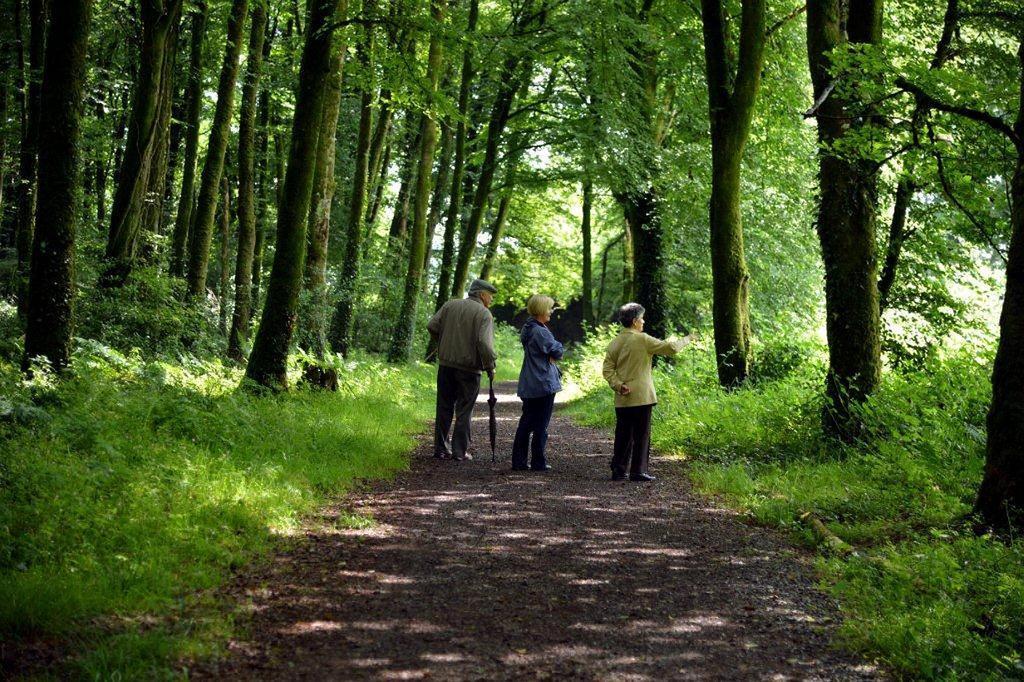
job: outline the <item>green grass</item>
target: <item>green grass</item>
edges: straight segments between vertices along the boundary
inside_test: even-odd
[[[0,439],[0,638],[62,637],[76,653],[69,673],[87,677],[158,677],[173,674],[173,661],[210,654],[230,630],[230,614],[211,599],[209,591],[234,570],[259,557],[297,528],[303,515],[362,479],[387,477],[405,466],[414,433],[423,430],[433,410],[434,368],[420,364],[393,368],[367,358],[347,364],[340,393],[295,390],[283,395],[258,397],[236,390],[242,373],[221,363],[183,358],[176,361],[145,360],[87,342],[75,362],[75,378],[59,383],[45,376],[24,384],[14,366],[1,364]]]
[[[793,343],[761,349],[760,375],[744,389],[728,393],[718,388],[710,348],[687,349],[674,365],[655,372],[659,399],[654,418],[653,443],[660,451],[690,460],[690,472],[699,488],[762,524],[787,529],[797,540],[813,547],[815,539],[798,518],[809,511],[858,551],[848,558],[822,555],[819,563],[824,586],[838,597],[845,617],[840,633],[846,645],[884,663],[901,676],[930,679],[1004,679],[1024,676],[1024,544],[971,535],[967,519],[982,473],[991,355],[963,351],[932,359],[915,372],[887,372],[881,389],[863,409],[869,433],[857,446],[838,446],[819,434],[825,352],[813,344]],[[600,379],[600,363],[607,337],[601,335],[576,353],[574,373],[583,395],[569,409],[583,423],[608,427],[613,424],[612,395]]]

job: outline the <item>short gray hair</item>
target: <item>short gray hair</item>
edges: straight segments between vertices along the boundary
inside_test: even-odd
[[[625,327],[630,327],[636,319],[643,317],[645,313],[645,308],[638,303],[631,302],[620,307],[617,316],[618,321]]]

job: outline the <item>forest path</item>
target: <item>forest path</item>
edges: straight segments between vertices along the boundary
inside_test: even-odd
[[[830,600],[816,589],[806,559],[771,532],[750,526],[692,491],[680,462],[655,457],[651,468],[659,480],[648,484],[609,481],[610,434],[582,427],[555,411],[548,444],[550,473],[511,472],[508,458],[520,408],[513,384],[501,384],[498,405],[499,463],[490,462],[484,392],[474,420],[477,457],[471,462],[437,461],[425,444],[412,456],[411,469],[392,481],[371,486],[310,520],[303,537],[256,572],[240,576],[230,589],[232,597],[253,607],[253,619],[245,640],[232,641],[227,659],[193,672],[198,678],[273,679],[738,679],[875,679],[878,670],[830,646],[837,616]],[[374,525],[358,530],[339,528],[339,518],[353,514],[373,518]]]

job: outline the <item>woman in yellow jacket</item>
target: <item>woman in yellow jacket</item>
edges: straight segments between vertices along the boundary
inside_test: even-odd
[[[603,376],[615,392],[616,425],[613,457],[611,462],[612,480],[624,480],[628,468],[630,481],[651,481],[655,478],[648,473],[652,408],[657,401],[652,375],[652,359],[654,355],[674,356],[690,341],[691,335],[677,341],[663,341],[643,333],[645,309],[639,303],[628,303],[620,308],[618,318],[624,328],[608,347],[603,365]]]

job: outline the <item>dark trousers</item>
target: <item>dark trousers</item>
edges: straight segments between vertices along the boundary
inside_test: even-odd
[[[512,451],[512,467],[518,469],[527,468],[527,453],[528,445],[531,454],[530,468],[543,469],[546,465],[545,448],[548,437],[547,429],[552,415],[555,395],[553,393],[542,397],[523,399],[522,413],[515,436]]]
[[[437,376],[437,391],[435,425],[434,457],[451,457],[455,459],[461,459],[465,457],[471,441],[471,423],[473,411],[480,390],[480,374],[439,365]],[[449,441],[449,436],[453,415],[455,419],[454,432]]]
[[[624,475],[628,467],[630,475],[647,473],[650,447],[650,430],[653,405],[616,408],[616,427],[611,467],[614,474]]]

